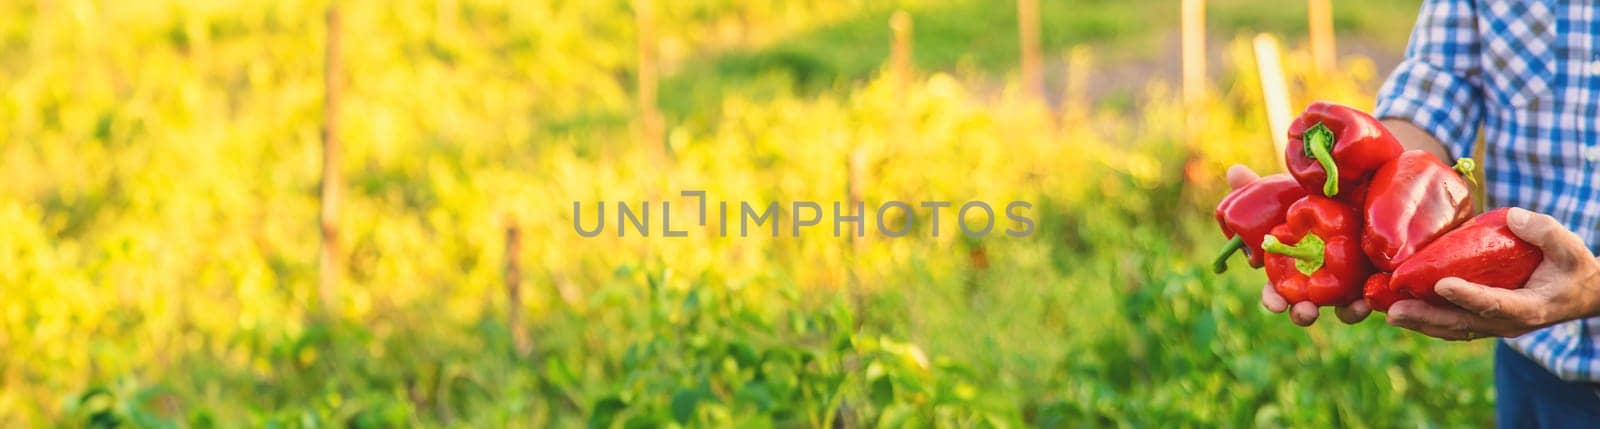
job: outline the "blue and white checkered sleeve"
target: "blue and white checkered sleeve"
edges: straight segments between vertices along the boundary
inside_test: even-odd
[[[1397,66],[1379,92],[1375,117],[1406,120],[1429,132],[1442,143],[1455,158],[1471,156],[1483,110],[1482,88],[1479,61],[1480,46],[1473,2],[1469,0],[1426,0],[1423,5],[1409,41],[1404,60]]]

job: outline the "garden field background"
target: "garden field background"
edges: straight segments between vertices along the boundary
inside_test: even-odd
[[[1316,70],[1306,49],[1307,9],[1304,1],[1218,0],[1207,2],[1207,96],[1179,101],[1179,1],[1041,0],[1038,9],[1041,86],[1021,83],[1017,4],[1006,1],[512,1],[7,1],[0,4],[0,427],[663,427],[1482,426],[1492,421],[1490,342],[1445,343],[1372,321],[1301,328],[1259,306],[1262,275],[1239,262],[1224,276],[1208,271],[1221,238],[1210,215],[1230,163],[1273,172],[1276,161],[1250,39],[1261,31],[1281,36],[1293,110],[1320,98],[1365,107],[1404,46],[1418,1],[1339,0],[1332,11],[1341,54],[1334,70]],[[705,189],[712,201],[845,201],[853,191],[871,207],[886,200],[1030,201],[1038,228],[1031,237],[965,238],[946,215],[936,239],[923,221],[904,238],[834,239],[826,222],[801,237],[718,238],[711,226],[690,228],[689,237],[580,237],[573,231],[573,201],[672,201],[676,217],[691,219],[687,189]],[[339,206],[335,281],[321,300],[318,263],[326,14],[333,7],[339,15]],[[891,15],[906,16],[910,67],[892,67]],[[658,83],[657,99],[640,104],[647,80]]]

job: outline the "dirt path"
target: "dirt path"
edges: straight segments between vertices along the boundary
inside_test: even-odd
[[[1102,47],[1090,48],[1095,59],[1085,94],[1092,104],[1099,104],[1113,98],[1141,96],[1151,80],[1159,79],[1176,85],[1180,81],[1181,73],[1179,40],[1175,35],[1164,39],[1154,55],[1125,55],[1121,58],[1106,59],[1107,55]],[[1337,49],[1340,57],[1362,56],[1372,60],[1380,77],[1384,76],[1398,64],[1403,55],[1403,47],[1356,37],[1339,38]],[[1063,87],[1067,67],[1065,58],[1059,55],[1051,57],[1044,63],[1048,90],[1046,96],[1052,106],[1059,106],[1063,95],[1059,89]],[[1212,40],[1209,47],[1208,75],[1214,79],[1224,75],[1228,66],[1234,63],[1228,45],[1232,42],[1232,38],[1223,40]]]

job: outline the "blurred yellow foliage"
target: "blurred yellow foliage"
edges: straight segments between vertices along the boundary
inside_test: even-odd
[[[1190,189],[1194,201],[1213,201],[1222,191],[1218,180],[1184,184],[1184,111],[1168,84],[1154,81],[1129,109],[1048,105],[1010,83],[939,73],[921,75],[903,88],[883,76],[837,93],[724,98],[709,126],[668,124],[669,163],[657,163],[623,126],[631,119],[628,80],[612,75],[633,62],[631,22],[619,2],[397,1],[344,1],[347,76],[342,114],[347,191],[342,221],[349,272],[333,317],[369,329],[368,359],[404,359],[383,341],[442,326],[471,326],[506,306],[501,283],[503,218],[514,213],[523,229],[527,319],[569,313],[603,322],[621,317],[629,301],[607,287],[622,268],[666,265],[666,288],[720,287],[758,310],[791,305],[767,298],[795,285],[813,305],[850,286],[853,269],[863,290],[914,293],[919,279],[959,278],[971,270],[970,253],[951,216],[942,217],[938,239],[921,222],[907,239],[869,239],[858,255],[823,222],[801,238],[717,238],[716,223],[690,227],[689,238],[577,237],[572,203],[670,201],[675,219],[694,219],[694,200],[677,196],[681,190],[706,190],[711,203],[815,201],[847,201],[847,157],[861,149],[868,208],[887,201],[1033,201],[1035,219],[1084,218],[1050,225],[1165,223],[1204,218],[1204,204],[1166,206],[1156,189]],[[316,273],[318,155],[321,96],[321,1],[194,2],[80,0],[6,6],[0,21],[0,125],[0,226],[0,424],[36,427],[63,415],[62,399],[93,386],[171,379],[199,361],[265,386],[289,378],[276,349],[302,367],[335,357],[289,344],[306,335]],[[749,5],[709,1],[663,8],[662,52],[669,70],[698,50],[764,41],[867,8],[864,1],[813,9],[797,3]],[[1268,171],[1273,160],[1247,42],[1229,44],[1226,82],[1203,107],[1207,120],[1195,132],[1199,177],[1216,178],[1233,162]],[[1312,79],[1304,51],[1287,55],[1298,107],[1314,97],[1368,106],[1375,69],[1367,59],[1345,58],[1343,73]],[[1031,283],[1029,267],[1049,265],[1054,243],[995,235],[980,244],[991,260],[1025,274],[996,274],[1005,282]],[[884,338],[876,346],[925,371],[931,366],[922,346]],[[223,380],[189,387],[194,397],[256,388]],[[224,421],[241,421],[249,411],[241,406],[214,411]],[[1145,216],[1115,220],[1118,212],[1081,209],[1109,205]],[[980,396],[965,383],[962,398]]]

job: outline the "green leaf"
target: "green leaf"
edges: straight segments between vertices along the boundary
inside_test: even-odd
[[[626,405],[619,397],[612,395],[601,399],[592,407],[588,427],[592,429],[609,428],[618,413],[626,409]]]
[[[632,429],[636,428],[643,429],[653,429],[665,427],[670,421],[659,414],[641,414],[630,417],[622,426],[626,429]]]
[[[893,402],[894,398],[894,386],[892,380],[887,376],[883,376],[875,379],[871,384],[871,399],[874,405],[885,406]]]
[[[700,401],[702,396],[698,390],[687,389],[683,389],[674,394],[671,400],[670,405],[674,419],[681,424],[687,424],[689,420],[693,418],[696,407]]]
[[[809,321],[798,312],[789,313],[790,325],[790,329],[796,334],[804,334],[808,333]]]
[[[742,341],[734,340],[727,345],[727,353],[734,358],[740,367],[746,368],[755,367],[760,361],[754,348]]]
[[[904,404],[897,404],[885,408],[877,423],[877,428],[894,428],[913,427],[912,421],[915,416],[915,409]]]
[[[203,409],[199,409],[192,412],[188,420],[188,427],[200,429],[211,429],[218,426],[215,417],[210,410]]]
[[[700,308],[701,294],[701,289],[691,289],[684,298],[681,305],[681,310],[687,314],[692,314]]]
[[[840,352],[851,350],[855,347],[853,340],[853,336],[848,333],[840,333],[835,336],[834,342],[834,350]]]
[[[576,377],[571,370],[566,364],[564,359],[553,356],[545,360],[545,377],[551,385],[559,387],[569,387],[576,384]]]
[[[638,367],[643,357],[641,356],[644,352],[642,349],[640,344],[636,343],[628,346],[623,355],[621,363],[622,367],[625,372],[631,372]]]
[[[753,404],[758,411],[765,412],[772,410],[776,403],[773,393],[764,383],[758,382],[751,382],[746,384],[740,389],[736,395],[736,399],[742,402]]]

